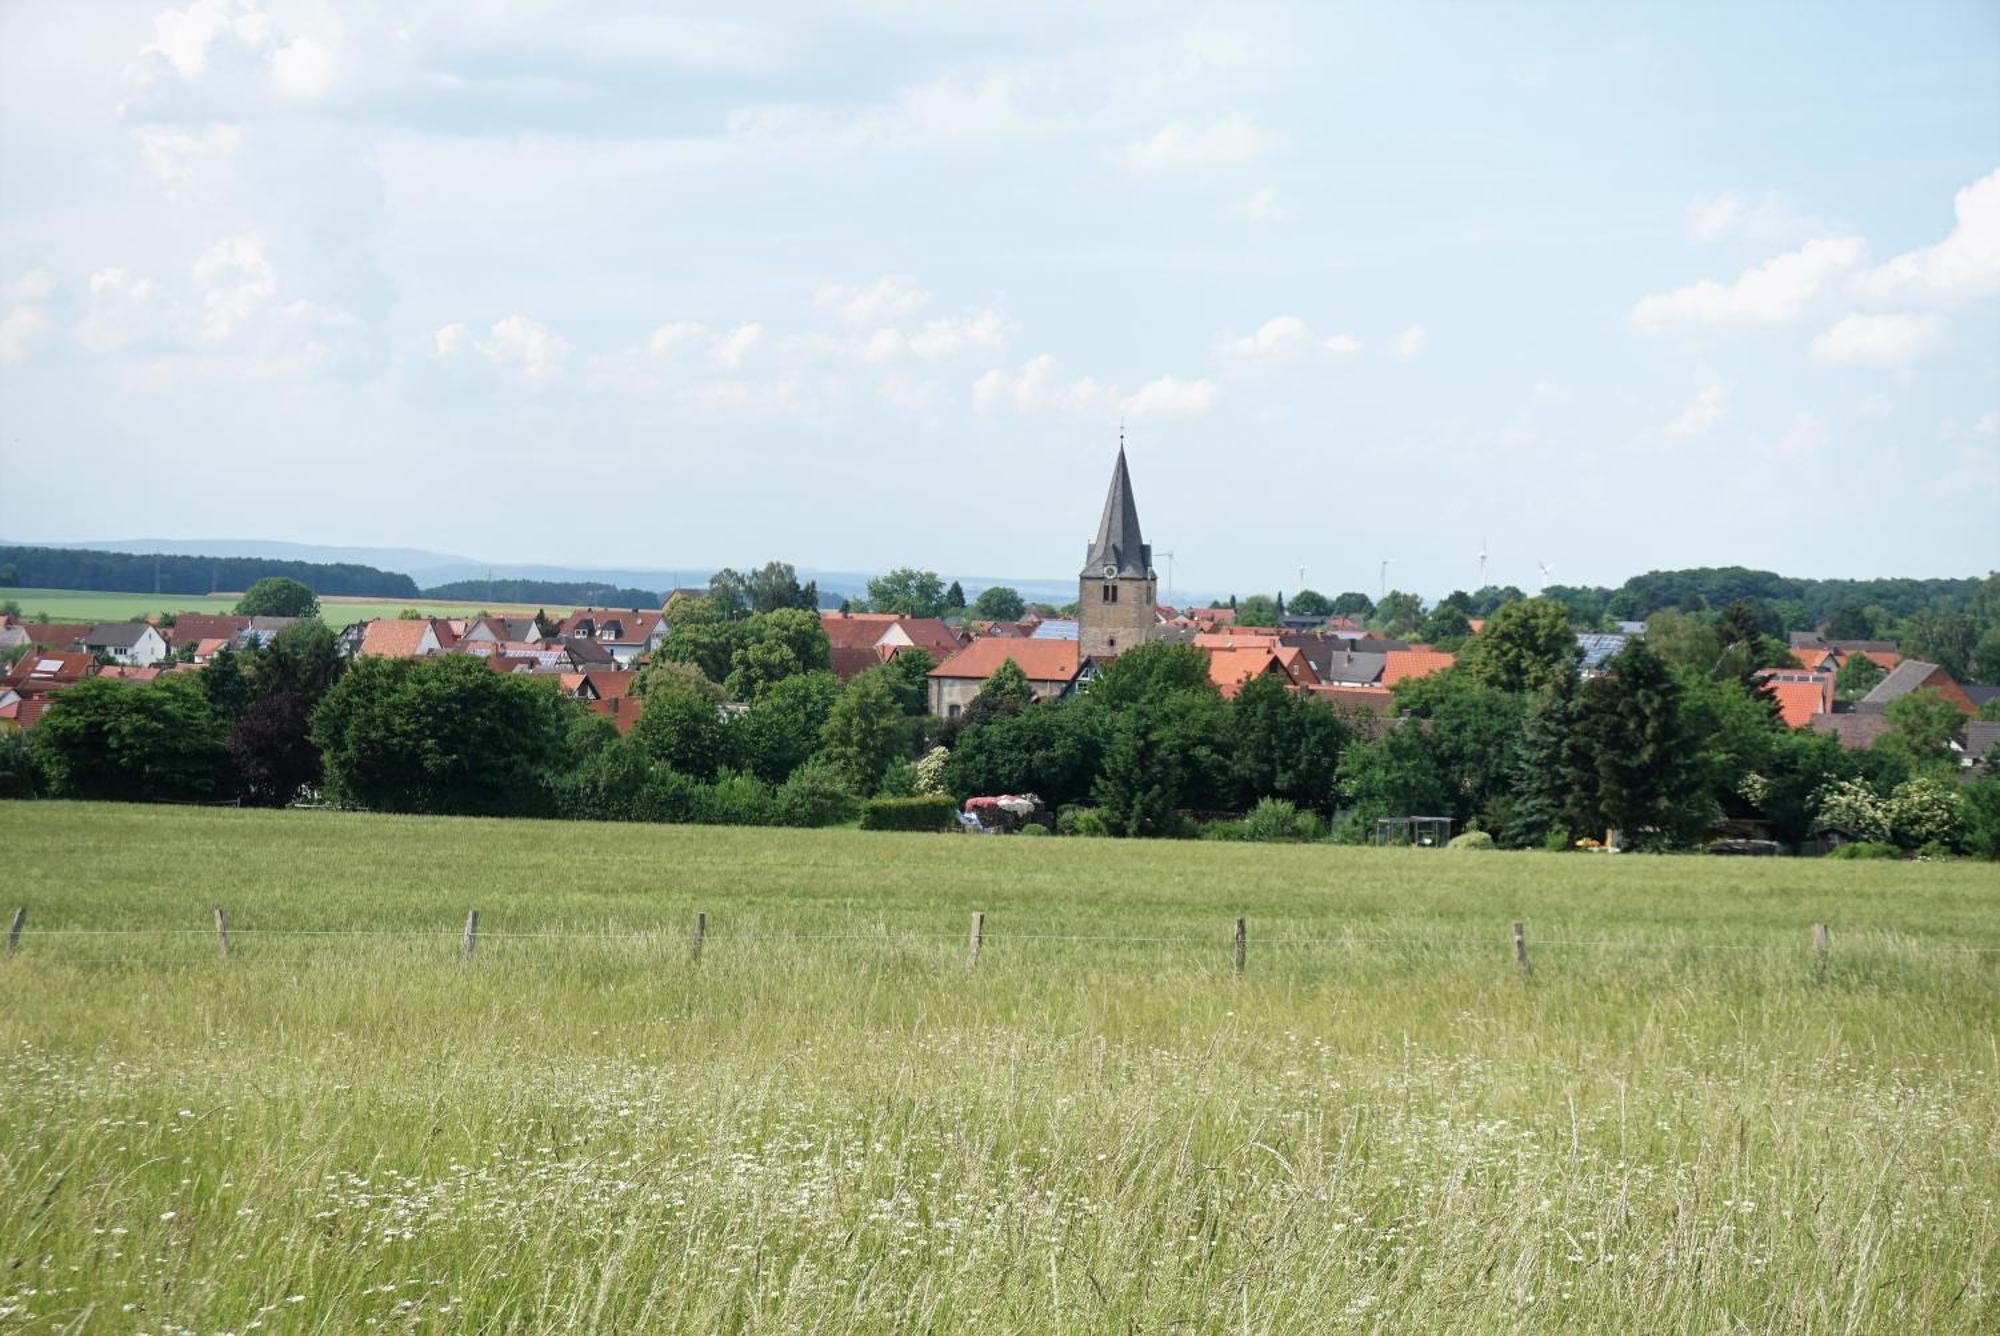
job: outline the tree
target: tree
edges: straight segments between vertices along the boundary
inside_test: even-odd
[[[1847,604],[1834,612],[1827,622],[1822,634],[1827,640],[1846,641],[1866,640],[1874,638],[1875,630],[1872,620],[1862,608],[1853,604]]]
[[[1235,625],[1242,627],[1277,627],[1283,611],[1278,603],[1271,598],[1263,595],[1253,595],[1242,600],[1236,610]]]
[[[1710,674],[1718,680],[1733,681],[1752,693],[1759,691],[1758,675],[1762,670],[1794,663],[1789,647],[1770,632],[1777,623],[1769,608],[1741,599],[1729,604],[1718,617],[1716,631],[1720,649]]]
[[[1290,602],[1290,607],[1293,614],[1302,616],[1323,617],[1332,615],[1334,611],[1334,602],[1316,591],[1309,589],[1301,589]]]
[[[1183,829],[1182,809],[1213,809],[1228,792],[1228,709],[1213,690],[1182,690],[1124,709],[1109,720],[1102,762],[1092,790],[1103,818],[1114,834],[1131,837],[1179,835]]]
[[[1025,613],[1026,608],[1021,595],[1015,589],[1005,586],[991,586],[981,591],[972,604],[972,613],[980,619],[994,621],[1019,621]]]
[[[1477,681],[1506,692],[1533,692],[1545,687],[1562,670],[1577,663],[1582,655],[1566,611],[1561,605],[1542,597],[1507,604],[1499,609],[1471,641],[1458,662]]]
[[[2000,683],[2000,627],[1993,627],[1984,633],[1975,646],[1968,667],[1971,681],[1989,684]]]
[[[1034,703],[1033,689],[1024,672],[1012,658],[1007,658],[984,680],[979,691],[965,709],[962,726],[970,728],[1001,718],[1019,714]]]
[[[724,568],[711,575],[708,601],[722,620],[733,621],[749,614],[753,609],[748,578],[731,568]]]
[[[173,674],[140,686],[109,678],[87,678],[56,695],[30,737],[48,792],[57,797],[134,801],[202,801],[226,795],[229,785],[228,726],[193,675]]]
[[[348,664],[339,651],[338,638],[331,628],[316,619],[284,628],[250,657],[248,676],[252,697],[263,698],[287,694],[301,696],[314,703],[337,682]]]
[[[551,782],[575,760],[568,749],[572,722],[583,706],[561,695],[550,680],[523,674],[496,674],[478,657],[451,655],[425,659],[360,658],[311,712],[312,737],[322,753],[327,793],[334,800],[383,811],[496,815],[541,813],[551,806]]]
[[[904,758],[904,733],[901,726],[902,714],[881,668],[873,668],[856,675],[833,706],[821,731],[822,755],[848,775],[856,791],[871,794],[890,765]]]
[[[257,616],[311,618],[318,615],[318,601],[312,590],[299,580],[274,576],[260,579],[249,588],[235,606],[235,614],[245,616]]]
[[[1525,847],[1543,843],[1551,835],[1559,835],[1565,845],[1582,829],[1589,798],[1576,726],[1581,681],[1573,665],[1560,668],[1533,698],[1525,716],[1516,755],[1512,822],[1500,832],[1511,843]]]
[[[893,612],[916,617],[936,617],[944,610],[946,597],[945,585],[935,572],[902,567],[870,580],[867,587],[868,602],[874,611],[885,613]]]
[[[1892,838],[1904,848],[1917,849],[1932,845],[1955,848],[1967,834],[1967,821],[1957,786],[1950,781],[1921,775],[1901,784],[1890,794],[1886,807]]]
[[[1438,605],[1426,618],[1418,633],[1421,640],[1441,649],[1450,649],[1472,634],[1470,622],[1462,606],[1451,602],[1445,602]]]
[[[724,684],[729,697],[741,701],[753,701],[767,686],[802,672],[803,666],[791,648],[780,639],[755,639],[741,646],[732,653],[730,670]]]
[[[1428,744],[1428,734],[1418,721],[1409,720],[1387,730],[1376,740],[1347,748],[1337,768],[1342,788],[1362,822],[1389,816],[1444,815],[1451,805],[1450,788]]]
[[[1889,820],[1887,806],[1870,785],[1857,777],[1832,781],[1815,792],[1812,804],[1814,812],[1813,829],[1820,830],[1838,828],[1860,841],[1883,842],[1889,838]]]
[[[255,696],[250,678],[244,667],[243,658],[226,644],[216,650],[208,662],[196,675],[211,706],[223,720],[233,721],[241,717]]]
[[[906,716],[923,717],[929,714],[930,696],[928,675],[936,665],[928,651],[911,648],[898,652],[882,666],[885,680],[900,709]]]
[[[1333,600],[1331,611],[1333,615],[1348,617],[1368,617],[1374,612],[1375,604],[1365,593],[1349,591],[1339,595]]]
[[[1903,656],[1935,664],[1944,668],[1955,678],[1964,680],[1979,636],[1979,627],[1971,615],[1960,613],[1922,611],[1905,618],[1897,644]]]
[[[662,682],[649,689],[641,715],[628,736],[652,762],[666,766],[683,775],[706,782],[711,781],[737,759],[732,728],[711,696],[698,688]]]
[[[1963,845],[1969,854],[1989,860],[2000,861],[2000,777],[1987,777],[1965,785],[1961,792],[1966,827]]]
[[[966,597],[959,581],[953,579],[946,593],[944,600],[944,607],[948,610],[963,610],[967,607]]]
[[[1090,683],[1083,699],[1093,708],[1115,711],[1159,700],[1182,690],[1216,692],[1209,675],[1208,655],[1191,645],[1154,640],[1122,654],[1099,671]]]
[[[653,692],[677,689],[692,690],[718,704],[728,698],[726,689],[706,676],[696,664],[657,657],[640,669],[628,688],[630,695],[644,697]]]
[[[1247,806],[1261,798],[1285,799],[1304,809],[1330,813],[1336,797],[1335,777],[1339,758],[1350,737],[1347,725],[1331,707],[1289,689],[1279,677],[1261,676],[1248,680],[1230,703],[1230,771],[1237,805]]]
[[[770,613],[782,609],[800,609],[817,613],[817,587],[799,585],[794,567],[789,563],[774,561],[767,563],[743,578],[743,588],[750,610],[759,613]]]
[[[812,756],[819,745],[821,732],[844,688],[832,674],[822,671],[799,673],[775,682],[760,694],[733,729],[733,754],[739,763],[767,783],[780,784]]]
[[[310,719],[314,699],[302,693],[284,693],[265,696],[252,703],[230,732],[227,746],[238,777],[242,799],[251,806],[282,807],[294,801],[304,789],[319,784],[323,772],[320,752],[311,740]]]
[[[1872,748],[1903,758],[1915,774],[1928,770],[1948,772],[1955,767],[1955,757],[1950,744],[1964,726],[1965,719],[1959,710],[1934,689],[1924,688],[1889,701],[1883,710],[1890,729],[1875,740]]]
[[[0,731],[0,800],[33,798],[42,790],[42,777],[29,736],[17,730]]]
[[[1666,664],[1649,649],[1644,639],[1633,639],[1606,664],[1606,674],[1583,684],[1576,728],[1591,767],[1593,823],[1617,827],[1632,847],[1668,847],[1687,842],[1714,817],[1712,804],[1699,785],[1680,712],[1681,690]]]
[[[1393,589],[1375,606],[1372,621],[1375,626],[1389,636],[1398,637],[1413,635],[1421,626],[1424,614],[1421,600],[1416,594]]]
[[[1833,686],[1836,699],[1849,702],[1858,700],[1869,693],[1888,673],[1864,652],[1850,652],[1835,674]]]
[[[1032,792],[1056,806],[1088,800],[1101,761],[1103,716],[1072,701],[1045,705],[964,731],[944,763],[944,784],[957,797]]]

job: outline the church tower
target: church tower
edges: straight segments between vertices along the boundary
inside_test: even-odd
[[[1079,583],[1078,628],[1081,655],[1106,659],[1142,644],[1153,635],[1156,626],[1157,576],[1152,565],[1150,546],[1143,541],[1122,439],[1097,535],[1089,547]]]

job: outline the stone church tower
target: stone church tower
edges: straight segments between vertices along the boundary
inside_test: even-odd
[[[1145,643],[1156,631],[1157,575],[1152,565],[1150,546],[1143,541],[1122,440],[1096,538],[1089,547],[1079,584],[1078,621],[1080,652],[1084,657],[1108,658]]]

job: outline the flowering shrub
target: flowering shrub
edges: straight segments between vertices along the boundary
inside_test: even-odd
[[[1890,821],[1887,807],[1868,785],[1861,781],[1851,779],[1834,782],[1822,787],[1814,796],[1815,819],[1812,828],[1817,831],[1832,827],[1843,827],[1857,840],[1867,842],[1884,842],[1890,837]]]
[[[918,792],[922,794],[939,795],[947,792],[944,780],[945,770],[950,754],[948,749],[942,746],[935,746],[915,763],[916,778]]]
[[[1933,844],[1956,846],[1964,836],[1966,823],[1959,793],[1952,784],[1932,778],[1914,778],[1900,785],[1893,791],[1886,806],[1889,827],[1897,843],[1910,848]]]

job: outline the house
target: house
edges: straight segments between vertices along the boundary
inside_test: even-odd
[[[1302,690],[1318,684],[1318,680],[1302,651],[1295,647],[1281,647],[1272,642],[1214,649],[1208,652],[1210,679],[1225,700],[1234,699],[1246,682],[1258,677],[1277,677],[1289,687]]]
[[[1387,662],[1387,653],[1359,653],[1334,647],[1335,642],[1319,641],[1298,646],[1323,684],[1355,687],[1366,687],[1378,685]]]
[[[232,647],[239,650],[253,650],[271,642],[281,632],[306,620],[301,618],[258,616],[245,619],[248,624],[235,632],[231,639]]]
[[[1447,652],[1413,648],[1387,651],[1383,656],[1384,662],[1379,684],[1384,687],[1392,687],[1398,682],[1406,679],[1424,676],[1450,668],[1455,664],[1456,656]]]
[[[8,616],[4,621],[9,633],[6,638],[0,640],[0,649],[24,644],[48,650],[69,650],[83,640],[92,628],[87,624],[25,622]]]
[[[140,667],[114,664],[100,667],[94,676],[106,678],[140,682],[151,682],[164,670],[157,666]]]
[[[832,671],[843,682],[908,650],[919,650],[930,654],[934,663],[940,663],[959,651],[966,642],[962,636],[939,619],[910,617],[891,613],[834,612],[822,612],[820,621],[828,639]]]
[[[484,643],[488,644],[509,643],[540,643],[544,638],[535,618],[483,616],[473,620],[460,638],[465,644]]]
[[[691,599],[701,599],[709,597],[711,591],[705,587],[677,587],[668,591],[663,601],[663,608],[669,609],[679,602]]]
[[[1962,713],[1969,716],[1975,714],[1977,708],[1949,672],[1939,666],[1916,660],[1905,660],[1899,663],[1854,706],[1857,713],[1880,713],[1890,702],[1919,690],[1934,690]]]
[[[379,619],[366,623],[356,651],[357,656],[399,658],[419,657],[438,654],[445,648],[436,625],[430,619],[410,618]]]
[[[597,641],[586,639],[562,641],[560,648],[563,659],[575,669],[611,668],[616,662],[610,651]]]
[[[929,672],[931,714],[946,718],[956,718],[978,693],[981,686],[1002,664],[1012,659],[1026,676],[1036,699],[1055,699],[1066,695],[1095,670],[1090,660],[1081,654],[1078,641],[1049,639],[1010,640],[981,637]]]
[[[191,662],[197,666],[204,666],[212,660],[218,651],[228,646],[230,642],[227,638],[205,638],[193,643]]]
[[[1809,726],[1816,732],[1831,734],[1836,737],[1843,748],[1864,750],[1872,746],[1879,737],[1890,731],[1891,727],[1885,715],[1879,712],[1868,714],[1849,712],[1817,714],[1810,721]]]
[[[663,614],[660,610],[579,608],[559,624],[558,635],[566,640],[586,639],[594,641],[607,650],[619,664],[628,664],[658,648],[670,630]]]
[[[24,655],[0,680],[0,684],[26,695],[70,685],[90,675],[95,665],[93,654],[81,651],[51,651]]]
[[[116,663],[143,667],[152,665],[168,655],[168,642],[153,625],[143,622],[102,623],[91,628],[81,639],[85,651],[106,656]]]
[[[1344,709],[1365,711],[1376,716],[1386,717],[1392,714],[1394,706],[1394,694],[1379,686],[1358,686],[1329,683],[1323,683],[1309,688],[1310,695],[1321,702]]]
[[[586,701],[586,708],[589,712],[610,718],[614,726],[621,735],[629,733],[638,720],[643,710],[645,697],[620,695]]]
[[[182,613],[176,615],[173,625],[164,631],[176,649],[185,644],[213,640],[228,641],[252,625],[251,617],[228,614]]]
[[[1580,653],[1579,668],[1584,677],[1602,676],[1605,664],[1625,647],[1628,637],[1621,634],[1595,633],[1579,633],[1576,637]]]
[[[1793,729],[1808,727],[1815,716],[1832,712],[1834,705],[1834,674],[1827,671],[1773,669],[1760,674],[1765,691],[1778,703],[1780,718]]]
[[[1984,765],[1989,772],[2000,767],[2000,722],[1976,720],[1968,723],[1962,748],[1965,765]]]

